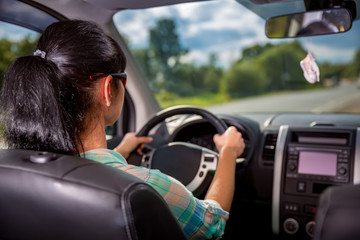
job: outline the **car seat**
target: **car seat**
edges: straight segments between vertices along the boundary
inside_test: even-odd
[[[67,240],[84,239],[88,240],[137,239],[186,239],[184,234],[162,197],[148,185],[135,177],[111,167],[86,159],[65,155],[25,150],[0,150],[0,239],[6,239]]]
[[[327,188],[322,194],[319,201],[319,205],[316,216],[315,236],[314,237],[315,240],[359,240],[360,238],[360,185],[346,185],[344,186],[340,186]]]

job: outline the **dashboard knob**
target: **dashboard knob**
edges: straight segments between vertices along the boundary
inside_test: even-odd
[[[347,169],[343,167],[342,167],[338,169],[338,173],[341,175],[345,175],[347,173]]]
[[[292,172],[296,170],[296,164],[292,163],[291,162],[288,166],[288,170]]]
[[[314,221],[311,221],[307,223],[305,229],[306,233],[311,237],[315,236],[314,235],[314,231],[315,223]]]
[[[283,224],[284,231],[289,234],[294,234],[298,231],[299,227],[299,225],[297,221],[298,220],[296,220],[292,218],[289,218],[285,220]]]

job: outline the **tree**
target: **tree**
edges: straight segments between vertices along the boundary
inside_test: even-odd
[[[11,50],[12,46],[12,42],[6,39],[1,39],[0,42],[0,82],[2,82],[2,80],[8,66],[15,57],[14,51],[13,53]]]
[[[268,80],[268,84],[267,89],[271,91],[275,90],[290,89],[303,88],[307,84],[303,76],[303,73],[300,67],[299,63],[307,54],[299,42],[295,41],[290,43],[286,43],[275,45],[264,52],[258,59],[260,66],[257,68],[263,70]]]
[[[176,32],[176,25],[173,19],[160,19],[156,24],[154,28],[150,29],[149,36],[150,34],[149,43],[149,50],[151,55],[154,56],[154,60],[158,64],[154,64],[150,67],[156,68],[155,71],[161,72],[160,76],[159,78],[163,77],[163,79],[157,79],[158,81],[163,82],[166,89],[167,90],[176,92],[178,89],[177,85],[176,80],[183,79],[177,75],[176,79],[171,69],[177,65],[181,56],[188,52],[187,50],[181,46],[178,35]]]
[[[270,43],[266,43],[265,45],[261,45],[257,44],[243,49],[242,52],[242,59],[245,60],[249,60],[254,58],[260,55],[264,52],[274,46]]]
[[[351,63],[344,68],[343,76],[347,78],[354,79],[356,79],[360,77],[360,49],[358,50],[357,50],[354,56],[352,63]]]
[[[154,28],[150,29],[150,49],[154,51],[154,55],[163,66],[168,66],[172,63],[168,62],[172,59],[178,61],[180,56],[188,52],[180,44],[178,36],[176,32],[176,27],[175,23],[173,19],[160,19]]]
[[[201,83],[201,88],[203,92],[212,93],[217,93],[219,92],[220,82],[221,77],[222,79],[223,70],[220,68],[216,66],[217,62],[217,54],[213,53],[209,55],[209,60],[208,64],[203,66],[199,67],[198,71],[201,76],[200,75]]]
[[[254,95],[258,94],[264,91],[266,85],[266,81],[265,77],[262,72],[258,71],[256,67],[252,66],[248,63],[239,63],[233,65],[225,74],[221,81],[224,82],[224,88],[225,92],[229,94],[231,97],[235,98]]]
[[[12,41],[8,39],[0,39],[0,84],[1,84],[5,73],[7,68],[11,62],[12,61],[17,57],[22,56],[31,55],[35,48],[36,43],[38,39],[28,36],[26,36],[26,37],[19,41]]]
[[[263,46],[257,45],[244,49],[242,59],[234,64],[225,75],[222,81],[225,83],[224,90],[233,97],[238,97],[254,95],[267,91],[273,91],[285,89],[303,88],[306,84],[299,63],[306,55],[306,53],[299,42],[295,41],[290,43],[284,43],[276,45],[267,44]]]

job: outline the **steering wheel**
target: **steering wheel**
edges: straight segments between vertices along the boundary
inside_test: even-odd
[[[188,190],[192,191],[196,195],[200,195],[210,184],[217,166],[218,160],[218,153],[206,148],[194,144],[182,142],[172,142],[155,149],[152,149],[146,152],[141,156],[133,152],[128,159],[129,163],[134,165],[141,166],[153,169],[157,169],[166,174],[173,177],[178,180],[186,186]],[[147,122],[137,134],[137,136],[147,136],[152,128],[169,117],[180,114],[193,114],[198,115],[207,120],[215,127],[216,131],[220,134],[224,133],[228,126],[220,119],[213,114],[204,109],[192,106],[174,106],[176,107],[171,107],[157,113],[154,117]]]

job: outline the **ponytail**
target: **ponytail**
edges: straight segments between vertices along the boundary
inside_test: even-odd
[[[37,150],[50,150],[62,153],[70,153],[75,151],[76,147],[76,140],[71,138],[68,134],[66,116],[64,116],[61,102],[64,86],[61,86],[61,76],[55,64],[41,57],[33,56],[19,57],[10,65],[6,74],[0,100],[2,117],[4,122],[4,127],[3,131],[4,137],[10,148],[17,148]]]

